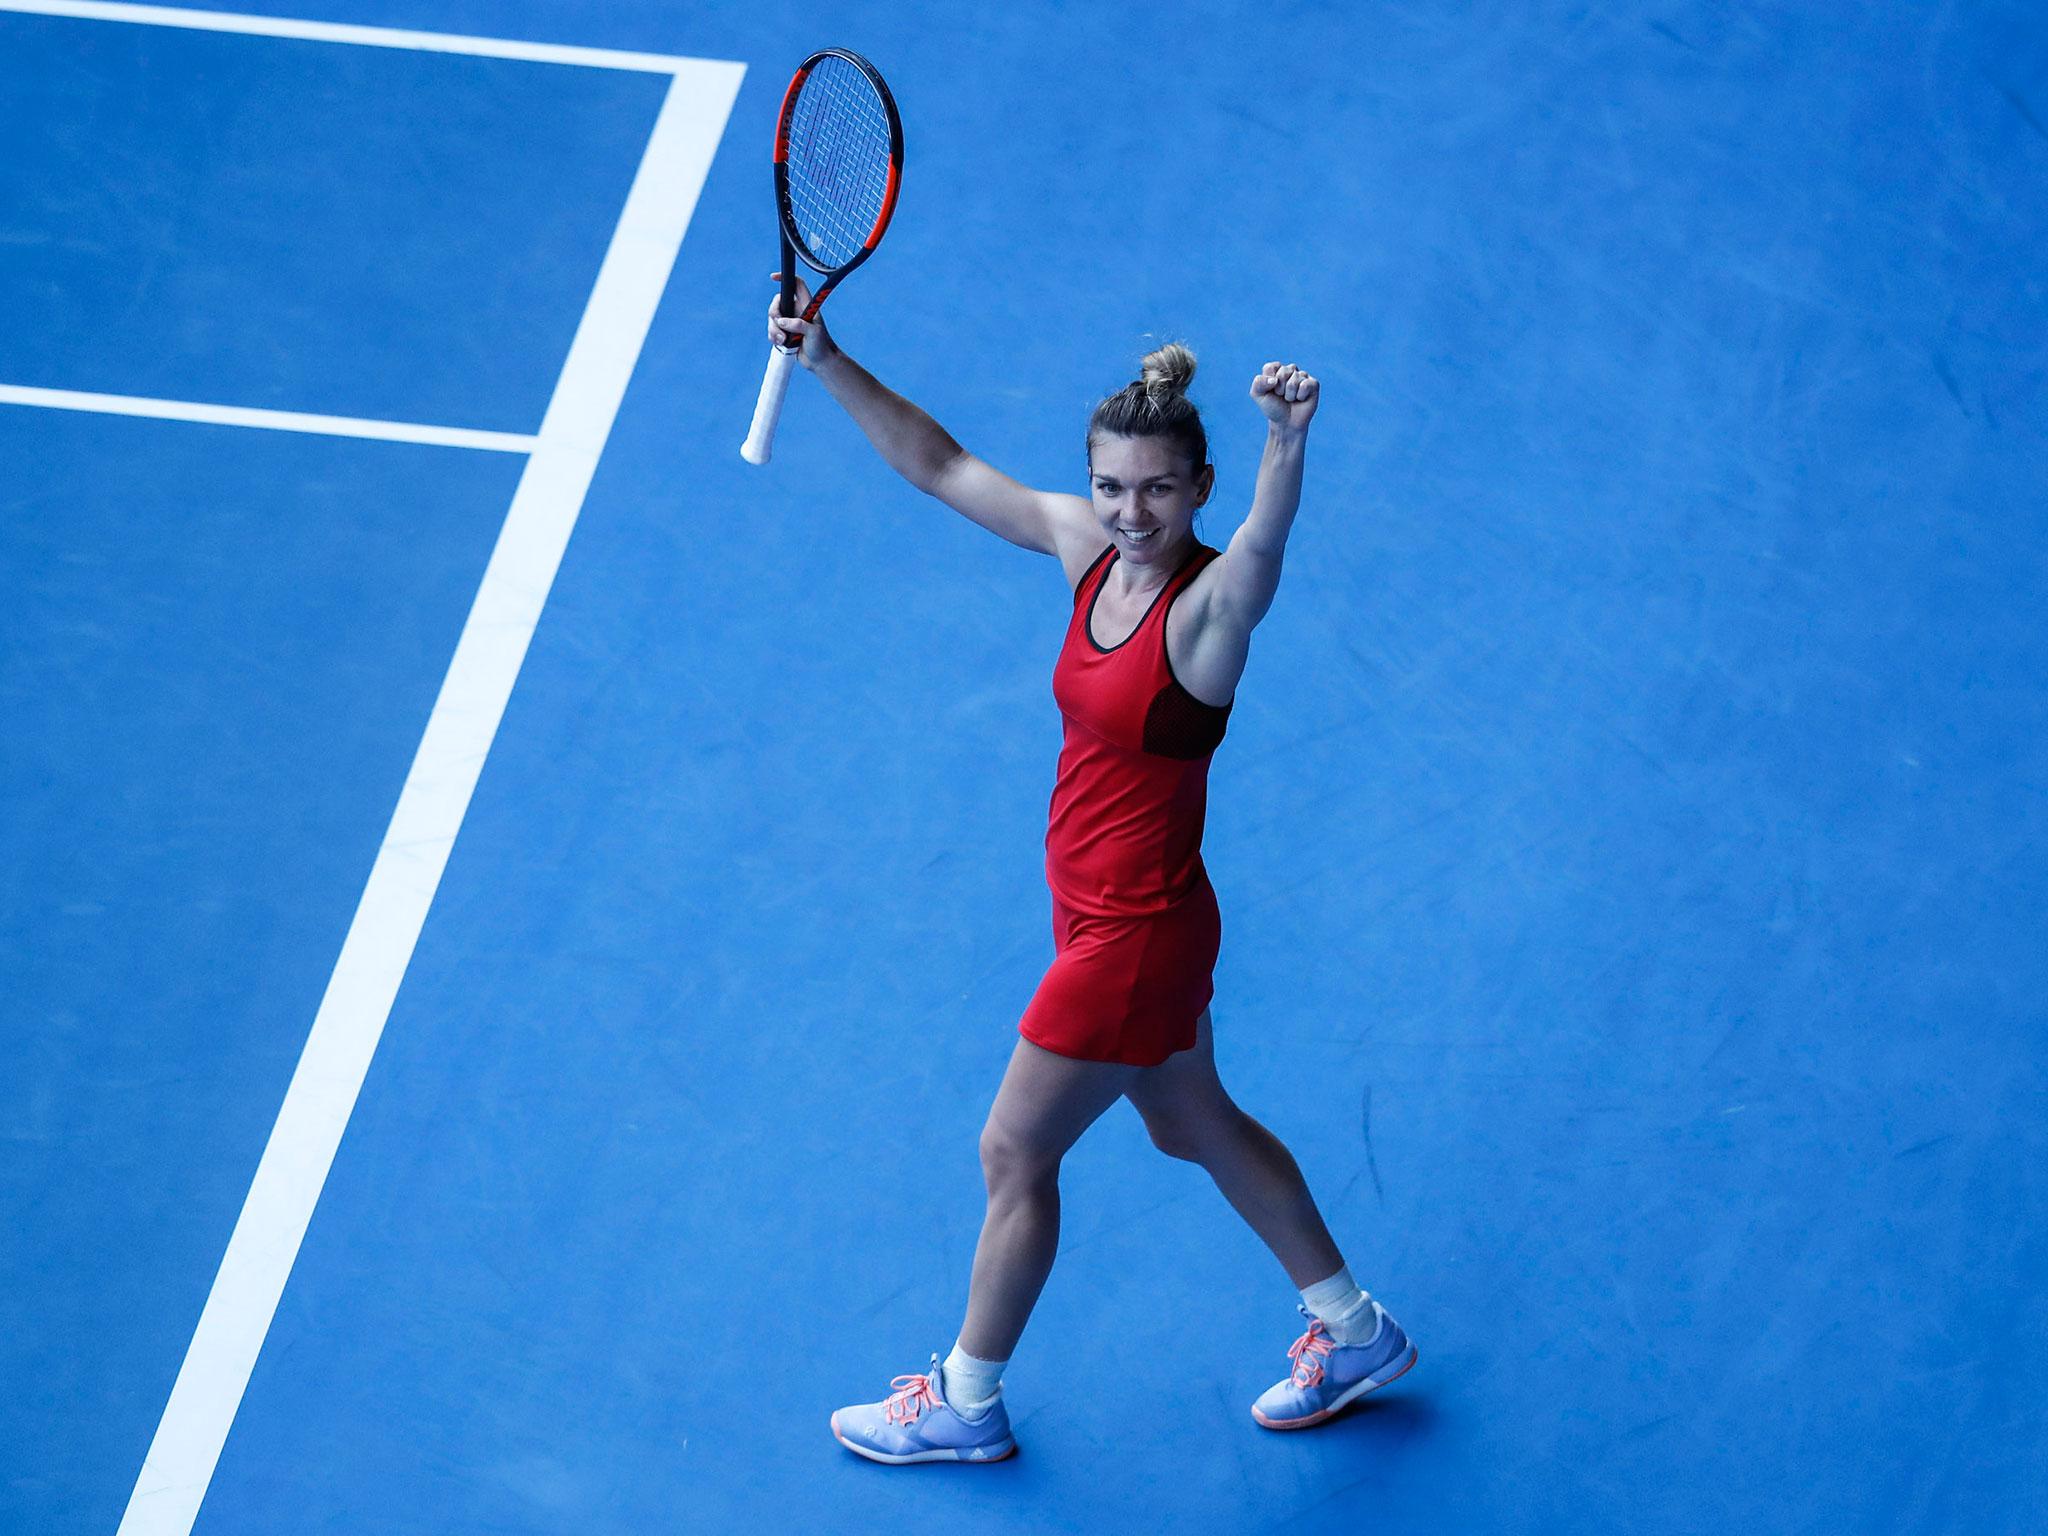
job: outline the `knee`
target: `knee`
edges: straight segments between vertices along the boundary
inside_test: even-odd
[[[992,1121],[982,1131],[979,1150],[985,1181],[991,1196],[1026,1192],[1050,1182],[1056,1184],[1060,1158],[1005,1130]]]
[[[1214,1158],[1220,1145],[1236,1135],[1241,1112],[1231,1106],[1196,1115],[1158,1115],[1147,1117],[1146,1126],[1153,1145],[1169,1157],[1198,1164],[1206,1164]]]

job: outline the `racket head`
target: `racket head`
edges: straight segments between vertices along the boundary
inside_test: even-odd
[[[813,318],[829,289],[870,255],[886,231],[896,205],[903,164],[903,129],[892,94],[872,63],[851,50],[832,48],[814,54],[800,65],[786,93],[777,125],[774,161],[776,197],[783,236],[793,254],[825,277],[803,316]],[[794,271],[785,263],[785,292]]]

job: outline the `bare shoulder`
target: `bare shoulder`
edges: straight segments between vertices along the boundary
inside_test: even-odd
[[[1041,496],[1056,555],[1061,561],[1070,590],[1076,590],[1081,579],[1110,542],[1095,514],[1092,504],[1085,498],[1071,494],[1043,492]]]

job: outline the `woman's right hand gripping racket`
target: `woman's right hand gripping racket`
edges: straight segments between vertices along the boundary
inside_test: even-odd
[[[781,235],[781,315],[811,321],[835,286],[872,253],[887,227],[895,207],[903,162],[903,136],[895,103],[880,75],[868,61],[844,49],[828,49],[811,56],[799,67],[784,98],[776,130],[773,173]],[[799,346],[773,346],[743,457],[755,465],[766,463]],[[798,316],[795,258],[799,256],[825,278]]]

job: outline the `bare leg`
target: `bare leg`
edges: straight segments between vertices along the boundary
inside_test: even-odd
[[[1345,1263],[1291,1152],[1267,1128],[1241,1110],[1222,1087],[1215,1070],[1209,1017],[1206,1010],[1198,1023],[1197,1045],[1145,1070],[1126,1092],[1141,1114],[1156,1145],[1173,1156],[1200,1164],[1211,1176],[1224,1196],[1273,1252],[1298,1290],[1334,1275]]]
[[[978,1359],[1005,1360],[1011,1356],[1048,1277],[1056,1255],[1060,1223],[1059,1166],[1067,1150],[1103,1112],[1120,1098],[1141,1068],[1072,1059],[1047,1050],[1020,1036],[982,1134],[980,1150],[988,1191],[987,1213],[976,1251],[960,1347]]]

